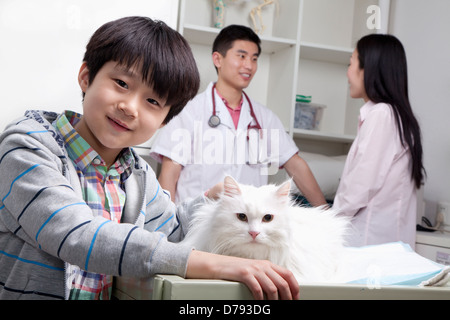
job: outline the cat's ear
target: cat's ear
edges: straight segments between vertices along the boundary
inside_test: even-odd
[[[226,176],[224,180],[224,195],[231,197],[239,195],[241,195],[241,191],[239,187],[237,182],[230,176]]]
[[[284,200],[289,198],[291,186],[291,180],[289,180],[285,182],[278,188],[276,193],[279,198]]]

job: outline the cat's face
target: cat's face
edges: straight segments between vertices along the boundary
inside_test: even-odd
[[[224,191],[215,221],[216,225],[215,230],[219,233],[215,236],[220,237],[221,242],[226,242],[229,250],[255,250],[262,247],[269,248],[276,248],[285,247],[289,237],[289,224],[288,220],[289,194],[290,184],[289,182],[279,187],[273,186],[265,186],[258,188],[247,186],[239,186],[232,178],[226,177],[224,183]]]

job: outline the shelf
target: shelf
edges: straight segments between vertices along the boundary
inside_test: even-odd
[[[206,27],[188,24],[183,26],[183,35],[189,42],[197,44],[206,45],[204,46],[212,47],[214,40],[220,31],[221,30],[216,28],[210,27]],[[296,41],[289,39],[274,37],[261,36],[260,38],[262,43],[261,46],[263,52],[271,54],[294,46],[296,45]]]
[[[347,143],[351,143],[354,141],[355,137],[356,136],[344,134],[337,134],[319,131],[294,128],[293,130],[294,138],[300,138],[312,140],[328,141],[332,142]]]
[[[353,48],[349,48],[333,46],[324,45],[307,42],[301,42],[300,53],[300,58],[327,62],[343,64],[348,64],[351,56],[353,52]]]
[[[341,5],[332,0],[305,0],[303,1],[287,1],[282,6],[278,16],[267,10],[265,20],[268,33],[260,35],[262,50],[264,54],[258,75],[253,81],[254,92],[250,93],[268,107],[273,109],[284,125],[289,128],[288,133],[302,143],[302,148],[306,147],[318,153],[337,154],[345,154],[356,137],[343,132],[353,132],[353,127],[344,126],[347,122],[352,121],[358,112],[357,106],[349,101],[346,70],[353,52],[353,30],[366,31],[359,25],[365,21],[365,5],[353,0]],[[213,27],[211,23],[211,0],[182,0],[180,14],[180,32],[194,48],[198,56],[199,69],[202,74],[202,79],[215,79],[216,71],[210,66],[203,68],[214,41],[221,29]],[[324,104],[337,106],[327,114],[333,123],[323,122],[322,131],[306,130],[292,128],[291,121],[295,114],[295,103],[292,98],[298,92],[306,92],[314,96],[314,100]],[[249,23],[247,12],[251,4],[228,7],[226,19],[227,24]],[[353,17],[355,12],[361,12],[357,17]],[[307,37],[301,35],[306,29]],[[337,17],[347,17],[345,21]],[[330,5],[335,9],[329,11]]]

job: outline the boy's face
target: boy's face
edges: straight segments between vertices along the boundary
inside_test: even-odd
[[[233,87],[241,90],[248,87],[257,70],[258,64],[258,47],[254,42],[243,40],[235,40],[232,46],[227,52],[225,56],[223,56],[217,52],[213,52],[213,61],[218,70],[219,78]]]
[[[89,71],[84,63],[79,71],[79,82],[81,89],[85,93],[83,107],[84,115],[75,128],[77,131],[106,162],[111,164],[123,148],[140,144],[150,139],[161,126],[170,109],[165,100],[153,92],[152,88],[143,82],[141,75],[136,68],[127,69],[113,61],[109,61],[99,70],[92,83],[89,83]]]

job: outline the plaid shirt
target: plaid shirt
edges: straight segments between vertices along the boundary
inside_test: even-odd
[[[134,162],[134,158],[130,149],[124,149],[114,164],[109,169],[95,150],[93,150],[85,140],[77,133],[73,127],[81,119],[81,115],[67,110],[56,119],[54,126],[63,137],[68,154],[76,169],[82,187],[83,197],[86,202],[92,210],[94,215],[100,215],[107,219],[120,223],[121,216],[126,196],[124,188],[124,182],[131,173],[131,168]],[[76,266],[71,265],[67,268],[68,276],[68,280],[72,279],[69,299],[80,299],[84,300],[103,299],[110,299],[112,290],[113,276],[89,272],[82,270]]]

